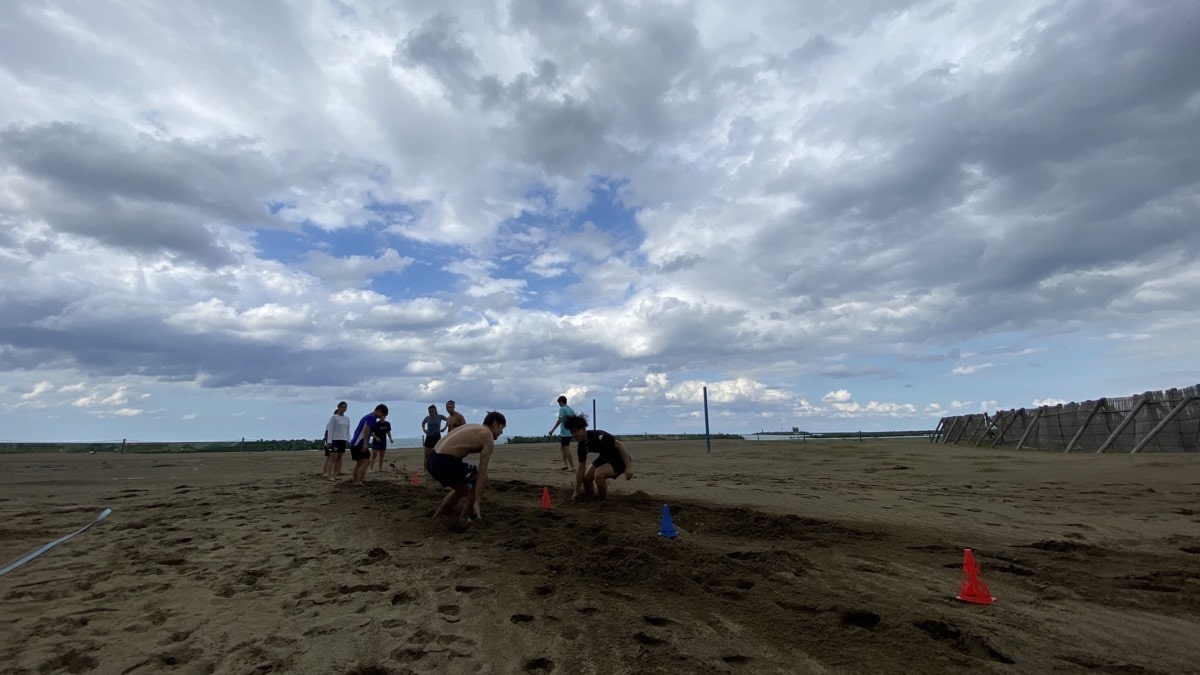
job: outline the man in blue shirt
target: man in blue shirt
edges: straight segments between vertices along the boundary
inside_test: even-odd
[[[574,471],[575,467],[571,459],[569,450],[572,437],[570,432],[564,423],[567,417],[575,415],[575,411],[567,405],[567,398],[561,394],[557,400],[560,407],[558,414],[557,421],[548,434],[552,436],[556,429],[560,429],[560,443],[562,456],[564,464],[562,470],[567,471]],[[580,470],[584,469],[581,463]]]
[[[363,486],[363,481],[369,465],[371,456],[370,445],[377,423],[387,418],[388,410],[386,405],[380,404],[375,407],[373,412],[360,419],[353,436],[350,446],[351,456],[355,463],[352,475],[352,486]]]

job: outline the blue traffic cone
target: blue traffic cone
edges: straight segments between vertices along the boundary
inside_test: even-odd
[[[673,538],[677,536],[678,532],[673,524],[672,518],[667,504],[663,504],[662,517],[660,531],[656,534],[669,538]]]

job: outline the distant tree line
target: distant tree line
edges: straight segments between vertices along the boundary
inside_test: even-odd
[[[0,454],[33,453],[114,453],[137,454],[210,452],[253,452],[315,450],[323,447],[323,439],[261,440],[246,440],[203,442],[103,442],[79,443],[0,443]]]
[[[677,440],[703,440],[707,437],[703,434],[614,434],[621,439],[635,440],[672,441]],[[559,436],[544,435],[542,436],[511,436],[507,438],[507,444],[528,444],[558,442]],[[743,435],[739,434],[711,434],[711,438],[715,440],[744,440]]]

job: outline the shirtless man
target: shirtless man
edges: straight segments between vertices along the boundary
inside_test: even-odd
[[[625,447],[621,441],[604,430],[587,430],[587,415],[579,414],[564,418],[564,425],[577,443],[577,457],[579,461],[579,467],[572,499],[576,499],[581,493],[591,497],[593,481],[600,499],[605,499],[607,495],[607,481],[623,474],[627,480],[632,479],[631,459]],[[586,455],[590,452],[599,455],[584,473]]]
[[[495,445],[495,440],[502,434],[506,424],[506,418],[500,412],[488,412],[482,424],[466,424],[438,441],[427,467],[429,475],[444,486],[451,489],[434,513],[434,518],[450,510],[462,497],[470,496],[460,516],[473,520],[481,518],[481,501],[487,485],[487,470]],[[464,461],[467,456],[478,452],[480,456],[478,468]]]
[[[447,400],[446,405],[447,418],[446,421],[446,433],[448,434],[457,428],[467,424],[465,417],[460,413],[456,411],[456,405],[454,400]]]

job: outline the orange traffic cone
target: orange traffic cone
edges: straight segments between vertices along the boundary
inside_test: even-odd
[[[551,502],[550,493],[548,487],[544,487],[541,498],[541,508],[546,509],[551,509]]]
[[[412,475],[410,480],[412,485],[419,486],[421,481],[419,471],[413,471]]]
[[[978,568],[972,550],[964,548],[964,553],[961,582],[960,593],[956,598],[961,601],[978,604],[992,604],[994,599],[985,583],[980,577]]]

